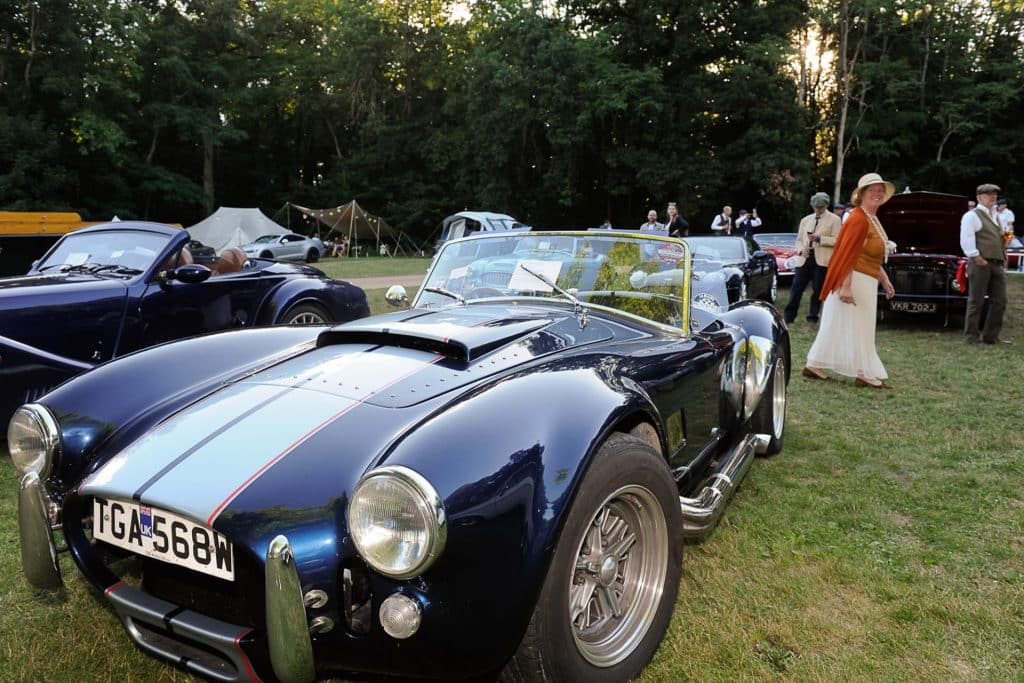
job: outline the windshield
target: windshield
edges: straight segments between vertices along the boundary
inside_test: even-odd
[[[796,233],[767,233],[754,235],[754,239],[757,244],[761,246],[784,247],[794,247],[797,237]]]
[[[274,242],[278,239],[278,235],[265,235],[256,239],[253,243],[265,243]]]
[[[136,230],[112,230],[99,232],[69,233],[36,269],[41,272],[47,271],[79,269],[94,271],[103,266],[133,271],[147,271],[170,241],[170,236],[158,233]]]
[[[677,329],[688,323],[690,285],[687,251],[682,241],[645,235],[602,232],[519,233],[489,233],[445,244],[435,259],[414,305],[425,308],[471,303],[475,300],[525,297],[567,301],[560,289],[586,306],[613,310]]]
[[[747,250],[745,241],[741,238],[718,236],[711,236],[707,237],[688,237],[684,239],[690,246],[693,251],[693,259],[723,261],[744,261],[747,257]]]

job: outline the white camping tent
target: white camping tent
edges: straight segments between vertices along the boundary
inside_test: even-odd
[[[265,235],[287,233],[287,229],[270,219],[257,208],[242,208],[220,207],[212,214],[198,223],[187,228],[192,238],[214,248],[218,254],[228,247],[239,246],[253,241],[259,237]]]

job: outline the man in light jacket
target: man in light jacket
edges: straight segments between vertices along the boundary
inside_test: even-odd
[[[842,225],[841,218],[827,209],[831,198],[825,192],[818,192],[811,197],[810,202],[813,212],[805,217],[800,222],[795,246],[799,255],[805,258],[803,265],[795,269],[793,281],[790,288],[790,298],[784,312],[784,317],[787,323],[794,322],[799,310],[800,301],[807,285],[812,284],[812,295],[806,320],[811,323],[818,323],[821,304],[819,294],[825,279],[830,258]]]

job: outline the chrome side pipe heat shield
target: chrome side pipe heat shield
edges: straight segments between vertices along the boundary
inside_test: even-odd
[[[718,466],[708,479],[706,484],[694,498],[680,496],[680,504],[683,517],[683,535],[688,538],[702,539],[708,536],[719,520],[733,494],[745,476],[756,453],[765,453],[770,442],[770,434],[747,434],[728,452],[722,458]]]

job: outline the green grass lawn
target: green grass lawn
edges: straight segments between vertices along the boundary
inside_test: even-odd
[[[377,277],[393,275],[424,274],[432,259],[425,257],[364,257],[362,258],[325,258],[313,265],[332,277],[343,279],[349,279],[367,277]]]
[[[878,350],[889,371],[893,391],[858,389],[849,382],[816,383],[793,373],[785,448],[778,457],[757,460],[714,535],[705,544],[687,547],[683,581],[671,630],[641,681],[1024,681],[1024,449],[1024,276],[1012,276],[1005,336],[1016,344],[966,347],[957,331],[909,320],[880,325]],[[57,596],[31,591],[20,571],[16,509],[17,477],[8,457],[0,457],[0,681],[184,681],[193,679],[136,651],[111,612],[93,596],[67,557],[63,558],[67,589]],[[793,364],[800,370],[814,330],[802,322],[793,325]],[[400,259],[358,259],[392,265]]]

